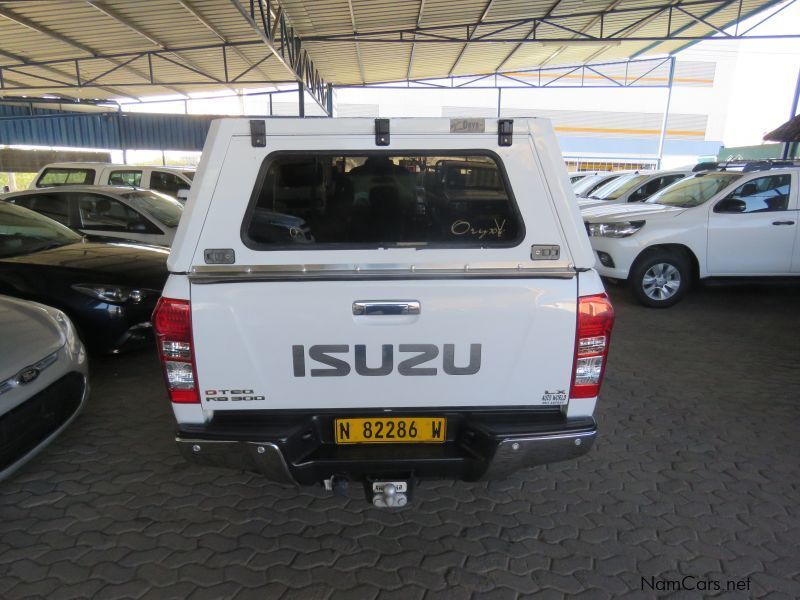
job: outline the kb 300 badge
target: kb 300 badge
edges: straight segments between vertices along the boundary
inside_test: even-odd
[[[205,400],[210,402],[245,401],[264,401],[266,396],[260,395],[254,395],[253,389],[211,389],[204,392]]]

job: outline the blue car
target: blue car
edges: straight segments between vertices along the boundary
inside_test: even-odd
[[[147,343],[152,339],[150,318],[167,278],[166,260],[169,254],[168,248],[121,242],[91,242],[57,222],[25,208],[0,202],[0,293],[56,307],[69,316],[90,353],[113,353]]]

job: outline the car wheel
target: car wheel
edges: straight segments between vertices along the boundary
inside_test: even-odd
[[[674,305],[684,296],[688,289],[690,282],[691,271],[688,260],[681,254],[666,252],[657,252],[642,257],[637,261],[632,270],[629,280],[632,292],[638,301],[646,306],[658,308],[664,308]]]

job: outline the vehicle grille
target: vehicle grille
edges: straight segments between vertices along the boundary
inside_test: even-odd
[[[33,449],[55,431],[73,415],[79,407],[84,390],[84,378],[80,373],[74,372],[66,375],[20,405],[0,417],[0,471],[8,467]]]

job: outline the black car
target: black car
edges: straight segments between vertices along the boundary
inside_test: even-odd
[[[170,251],[166,248],[130,243],[105,243],[89,242],[63,225],[22,207],[0,203],[0,293],[42,303],[61,309],[70,317],[87,347],[93,352],[110,353],[147,342],[151,336],[150,318],[167,278],[166,260]]]

